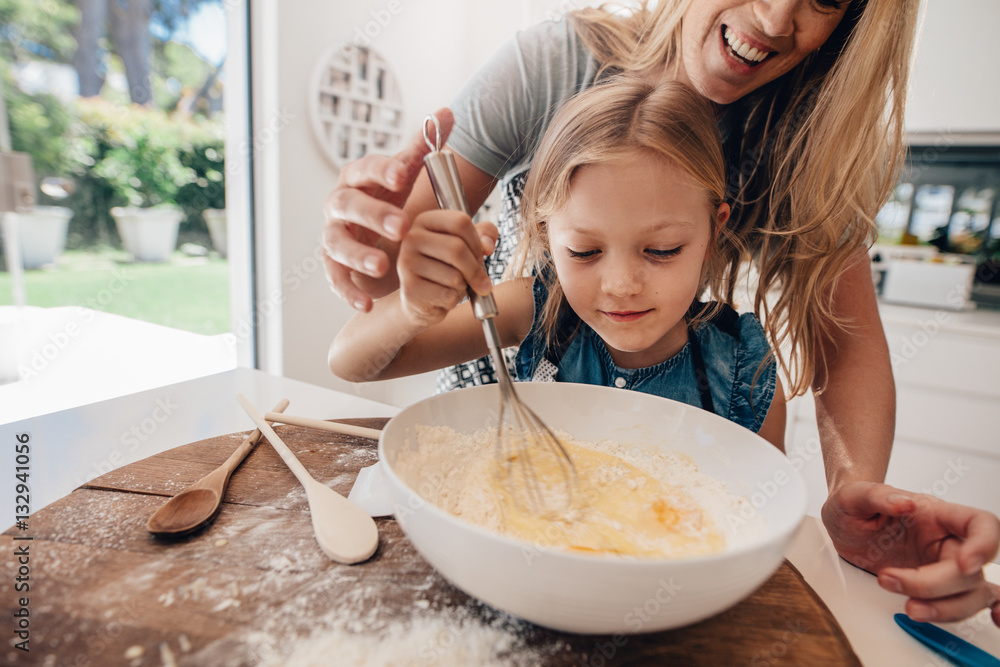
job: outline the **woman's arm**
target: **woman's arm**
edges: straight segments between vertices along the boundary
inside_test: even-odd
[[[825,386],[825,390],[814,396],[828,486],[831,493],[844,483],[853,481],[884,482],[893,441],[895,422],[895,390],[889,351],[880,317],[867,251],[862,248],[841,276],[834,294],[834,308],[837,315],[849,319],[849,330],[838,329],[821,343],[821,352],[826,358],[825,373],[818,372],[813,386]]]
[[[785,437],[787,414],[786,398],[780,378],[776,378],[776,382],[774,394],[770,407],[758,434],[770,442],[781,451],[785,453]]]
[[[355,382],[390,379],[435,370],[488,355],[482,323],[476,320],[470,305],[464,303],[453,309],[440,321],[429,326],[419,325],[404,312],[401,293],[397,291],[375,303],[370,312],[357,314],[345,325],[332,343],[328,358],[331,370],[341,378]],[[495,320],[502,346],[518,345],[527,334],[533,318],[533,298],[530,278],[521,278],[496,285],[493,291],[499,314]]]
[[[853,330],[836,335],[833,345],[826,346],[828,367],[826,375],[816,379],[828,381],[826,390],[815,397],[829,493],[820,513],[838,554],[856,566],[877,574],[881,588],[908,596],[906,612],[917,621],[956,621],[968,616],[989,605],[994,605],[992,620],[1000,626],[996,603],[1000,591],[985,582],[981,565],[996,556],[1000,537],[1000,520],[987,512],[882,484],[888,465],[895,425],[895,393],[889,352],[878,312],[867,254],[860,251],[857,260],[843,275],[834,297],[836,312],[852,318]]]

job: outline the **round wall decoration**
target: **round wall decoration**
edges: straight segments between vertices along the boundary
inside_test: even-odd
[[[337,169],[368,153],[394,153],[402,143],[403,107],[398,82],[386,61],[370,48],[352,45],[332,49],[320,59],[315,70],[310,98],[310,110],[314,131],[325,154]]]

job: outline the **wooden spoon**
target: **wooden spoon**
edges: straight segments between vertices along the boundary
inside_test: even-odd
[[[341,434],[357,436],[378,440],[381,434],[379,430],[358,426],[291,415],[286,415],[276,410],[265,414],[264,417],[267,421],[307,427]]]
[[[239,393],[238,401],[305,489],[316,539],[324,553],[332,559],[345,564],[354,564],[368,559],[378,547],[378,532],[374,520],[360,508],[332,489],[314,479],[266,421],[243,395]]]
[[[181,536],[192,532],[212,521],[219,511],[230,476],[235,469],[256,445],[262,436],[261,432],[258,428],[249,436],[221,466],[200,480],[171,498],[152,515],[147,522],[147,530],[154,535]],[[275,408],[272,414],[280,414],[289,404],[288,399],[283,399]]]

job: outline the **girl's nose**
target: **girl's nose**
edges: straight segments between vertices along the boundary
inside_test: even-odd
[[[796,10],[801,0],[757,0],[753,5],[753,11],[761,27],[768,36],[774,37],[791,35],[794,31],[794,18]]]
[[[608,266],[602,280],[602,288],[607,294],[617,297],[625,297],[634,295],[640,292],[644,281],[643,271],[642,267],[634,266],[627,262],[619,262]]]

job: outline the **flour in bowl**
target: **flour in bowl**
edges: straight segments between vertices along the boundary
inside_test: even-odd
[[[565,433],[559,433],[577,472],[571,509],[561,512],[540,512],[525,501],[526,483],[518,461],[503,461],[497,458],[494,430],[486,429],[465,435],[443,426],[417,426],[416,450],[408,450],[393,466],[398,475],[426,499],[450,513],[479,526],[546,548],[564,549],[571,552],[644,557],[676,558],[716,553],[732,545],[724,526],[724,516],[738,515],[745,500],[730,493],[723,483],[700,472],[694,462],[683,453],[634,447],[614,441],[582,442]],[[555,456],[544,450],[531,452],[531,473],[548,498],[564,493],[566,477]]]

